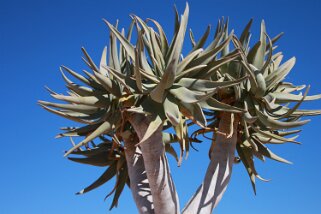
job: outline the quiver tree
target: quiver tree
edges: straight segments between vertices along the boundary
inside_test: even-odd
[[[180,166],[184,154],[187,158],[193,143],[201,143],[200,135],[207,135],[212,143],[209,152],[210,161],[204,180],[194,195],[181,213],[210,213],[220,200],[225,191],[231,175],[233,163],[242,161],[249,175],[255,191],[255,178],[264,179],[259,176],[254,166],[254,157],[264,161],[265,156],[278,161],[290,163],[269,150],[266,144],[298,143],[295,136],[285,137],[300,132],[292,129],[308,122],[300,117],[317,115],[321,112],[312,110],[298,110],[302,102],[321,98],[321,95],[307,96],[308,87],[303,95],[292,93],[301,90],[306,86],[296,86],[282,81],[293,67],[295,59],[291,59],[282,64],[282,53],[275,53],[275,43],[281,36],[270,39],[266,32],[264,22],[262,22],[260,40],[250,48],[250,28],[252,21],[247,25],[240,38],[228,30],[228,21],[219,20],[213,39],[207,42],[210,31],[209,26],[202,37],[196,42],[191,30],[190,37],[192,48],[185,57],[182,52],[188,20],[189,8],[187,4],[184,14],[180,17],[175,9],[175,31],[170,43],[159,22],[151,19],[144,21],[139,16],[131,15],[132,21],[128,31],[118,29],[118,22],[115,26],[104,20],[110,30],[109,48],[105,47],[100,62],[97,66],[83,47],[84,60],[91,72],[84,71],[85,76],[61,65],[61,71],[68,90],[68,95],[62,95],[48,89],[52,96],[61,102],[56,103],[39,101],[40,106],[51,112],[84,125],[77,127],[63,127],[64,132],[56,137],[70,137],[73,146],[64,154],[72,161],[106,168],[105,172],[93,183],[77,194],[83,194],[96,188],[116,177],[115,187],[107,196],[114,195],[111,207],[117,206],[119,197],[126,184],[130,187],[135,202],[140,213],[180,213],[179,200],[171,174],[166,154],[172,154]],[[178,155],[172,144],[178,142],[180,150]],[[196,125],[200,128],[191,132],[192,125]],[[68,76],[74,77],[79,83],[72,82]],[[76,144],[73,139],[81,139]]]

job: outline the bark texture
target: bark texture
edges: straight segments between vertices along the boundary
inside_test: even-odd
[[[210,154],[211,159],[203,182],[197,190],[194,195],[184,208],[182,212],[184,214],[210,214],[220,201],[226,189],[231,176],[233,163],[234,163],[235,151],[237,139],[237,128],[238,120],[236,117],[232,126],[230,125],[233,120],[231,122],[231,113],[222,113],[222,115],[219,124],[219,131],[227,135],[218,134],[212,150]],[[232,134],[231,129],[233,130],[233,134]],[[227,136],[230,134],[233,135]]]
[[[128,174],[130,179],[130,186],[133,197],[139,212],[139,213],[144,214],[154,214],[154,210],[152,196],[145,169],[144,162],[141,152],[140,148],[139,148],[134,145],[138,143],[137,135],[133,134],[128,131],[123,135],[123,139],[125,143],[125,153],[128,170]]]
[[[140,145],[140,148],[142,153],[147,176],[153,198],[154,208],[156,214],[173,214],[180,213],[180,210],[178,196],[171,176],[167,158],[165,154],[165,147],[162,140],[162,126],[160,126],[154,134],[145,142]],[[130,122],[134,128],[140,140],[143,138],[150,122],[150,118],[142,115],[137,114],[130,117]]]

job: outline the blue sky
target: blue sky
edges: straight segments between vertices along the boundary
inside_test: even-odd
[[[107,213],[112,200],[102,201],[113,184],[107,184],[97,190],[82,196],[76,196],[75,193],[93,181],[102,173],[103,169],[73,163],[63,158],[63,151],[70,146],[67,139],[60,140],[54,139],[59,127],[65,126],[67,121],[44,111],[35,102],[40,99],[51,99],[43,87],[47,85],[59,92],[65,92],[64,84],[59,73],[59,66],[63,64],[80,71],[86,67],[82,62],[80,47],[84,46],[98,63],[102,49],[108,42],[108,30],[102,21],[102,17],[113,23],[119,18],[121,26],[127,26],[130,20],[128,15],[134,13],[144,18],[153,18],[159,21],[170,36],[173,29],[173,5],[176,4],[180,13],[184,11],[185,1],[83,1],[64,1],[60,0],[50,1],[31,1],[1,0],[0,5],[0,28],[1,116],[1,153],[0,157],[1,167],[0,213],[6,214],[97,213]],[[268,1],[256,0],[227,0],[190,0],[190,18],[189,27],[193,28],[195,35],[198,39],[208,24],[215,26],[219,16],[230,16],[230,25],[238,35],[249,19],[253,17],[255,21],[252,30],[256,39],[259,32],[260,19],[265,19],[269,35],[273,36],[282,31],[286,34],[279,42],[279,50],[283,51],[286,59],[296,55],[298,62],[287,80],[300,84],[312,84],[311,94],[321,93],[320,81],[321,77],[320,56],[321,44],[319,40],[321,33],[321,1],[315,0],[296,1],[292,0],[272,0]],[[258,163],[258,170],[264,178],[273,178],[270,183],[257,182],[257,197],[253,193],[243,165],[235,165],[231,182],[223,199],[215,213],[245,213],[249,214],[286,213],[296,214],[305,213],[321,213],[321,166],[320,162],[321,138],[321,117],[316,117],[305,127],[299,139],[304,145],[288,145],[272,147],[275,152],[294,162],[294,166],[268,161],[264,164]],[[179,169],[170,157],[171,169],[181,201],[181,207],[185,204],[203,178],[207,163],[207,142],[199,147],[200,152],[193,152]],[[119,201],[119,207],[108,213],[137,213],[129,189],[125,190]],[[304,107],[314,107],[321,109],[321,101],[316,101]]]

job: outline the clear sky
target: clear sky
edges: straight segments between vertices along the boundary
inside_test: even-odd
[[[116,19],[120,19],[120,26],[127,27],[130,20],[129,14],[134,13],[144,18],[153,18],[159,21],[170,36],[173,30],[173,5],[176,4],[180,13],[184,11],[185,1],[107,1],[70,1],[0,0],[0,29],[1,125],[1,135],[0,214],[22,214],[93,213],[98,214],[107,213],[112,200],[102,201],[111,188],[112,184],[105,185],[97,190],[82,196],[76,196],[75,193],[93,181],[102,173],[103,169],[74,163],[63,158],[63,153],[70,145],[67,139],[60,140],[54,139],[59,127],[65,126],[67,121],[43,110],[35,103],[39,99],[51,99],[43,86],[47,85],[59,92],[65,92],[64,84],[59,72],[59,66],[64,64],[78,71],[86,67],[82,62],[80,47],[85,46],[96,62],[99,62],[101,52],[108,40],[108,29],[102,21],[102,17],[114,23]],[[269,35],[273,36],[282,31],[286,33],[279,43],[279,50],[283,51],[286,59],[296,55],[297,63],[288,80],[298,84],[312,84],[310,94],[321,93],[321,44],[320,40],[321,30],[321,1],[315,0],[251,0],[190,0],[190,18],[189,27],[193,28],[195,36],[199,38],[208,24],[215,26],[219,16],[230,16],[230,28],[234,28],[238,34],[252,16],[255,21],[252,30],[256,39],[259,32],[260,19],[265,19]],[[272,179],[270,183],[257,182],[257,197],[253,194],[248,177],[242,165],[235,165],[231,182],[223,199],[215,213],[277,214],[284,213],[299,214],[304,213],[321,214],[321,116],[306,125],[299,139],[304,145],[287,145],[272,147],[276,153],[294,162],[294,165],[286,165],[267,160],[264,164],[258,163],[258,170],[263,177]],[[170,157],[171,167],[182,207],[193,193],[203,178],[208,161],[207,153],[208,143],[204,142],[203,146],[198,146],[199,152],[192,152],[179,169]],[[109,212],[116,214],[133,213],[137,212],[128,187],[120,198],[119,207]],[[305,106],[321,109],[321,101],[316,101]]]

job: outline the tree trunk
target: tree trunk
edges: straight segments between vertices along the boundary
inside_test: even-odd
[[[139,146],[142,152],[142,153],[147,176],[153,198],[154,208],[156,214],[173,214],[180,213],[179,201],[171,175],[167,159],[165,153],[165,147],[163,143],[162,136],[162,126],[157,129],[157,130],[152,136]],[[130,117],[130,122],[135,130],[140,140],[142,139],[151,121],[149,117],[137,114]]]
[[[128,132],[123,134],[123,139],[125,143],[125,153],[128,170],[128,174],[130,179],[130,186],[133,197],[139,212],[139,213],[144,214],[153,214],[154,210],[151,192],[150,188],[146,174],[143,157],[139,148],[134,145],[138,143],[137,137],[135,134]]]
[[[233,163],[234,163],[235,151],[237,139],[237,134],[238,118],[231,121],[231,113],[227,113],[223,112],[219,124],[219,131],[227,135],[218,134],[214,145],[213,149],[210,154],[211,159],[203,182],[194,195],[184,208],[182,214],[210,214],[220,201],[226,189],[231,176]],[[234,133],[230,136],[228,136],[232,128]],[[233,127],[230,126],[232,121]]]

